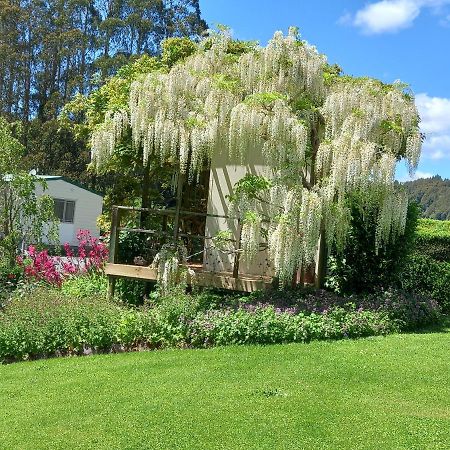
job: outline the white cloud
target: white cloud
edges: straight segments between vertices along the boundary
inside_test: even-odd
[[[421,170],[417,170],[412,176],[410,175],[406,175],[397,179],[401,182],[409,181],[418,180],[416,179],[430,178],[434,176],[432,173],[420,171]]]
[[[431,97],[424,93],[416,94],[415,100],[421,117],[421,127],[424,133],[438,133],[448,131],[450,132],[450,99],[439,97]]]
[[[359,28],[366,34],[378,34],[388,32],[395,32],[411,26],[416,18],[419,16],[423,8],[433,8],[434,13],[439,13],[442,6],[450,3],[450,0],[383,0],[370,3],[363,8],[359,10],[353,15],[347,13],[339,19],[338,23],[345,24],[350,24]]]
[[[384,0],[379,2],[367,5],[366,7],[356,13],[353,24],[368,33],[381,33],[389,31],[396,31],[400,29],[405,28],[411,25],[420,12],[420,8],[413,1],[407,0]]]
[[[441,97],[429,97],[426,93],[416,94],[416,103],[421,119],[420,129],[426,134],[426,139],[423,146],[423,157],[436,160],[450,158],[450,99]]]

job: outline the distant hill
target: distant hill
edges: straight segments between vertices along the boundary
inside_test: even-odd
[[[439,176],[433,176],[435,177],[424,179],[420,179],[413,181],[403,183],[408,190],[410,199],[417,201],[421,208],[423,217],[441,220],[450,220],[450,179],[443,179]]]

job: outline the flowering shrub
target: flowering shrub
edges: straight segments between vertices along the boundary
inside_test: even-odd
[[[26,257],[18,256],[17,261],[18,265],[24,268],[25,277],[30,280],[37,281],[44,281],[52,285],[61,286],[63,280],[72,275],[82,274],[90,272],[101,272],[108,256],[108,250],[106,246],[96,238],[92,237],[89,230],[79,230],[77,234],[78,246],[77,254],[75,254],[68,243],[64,243],[65,257],[60,257],[50,256],[47,250],[37,251],[35,247],[31,244],[28,248]]]
[[[393,289],[379,290],[371,294],[344,296],[340,296],[332,292],[324,290],[296,290],[275,291],[264,293],[258,293],[250,298],[239,307],[250,310],[273,305],[277,312],[289,312],[293,314],[303,313],[312,314],[326,314],[335,308],[342,308],[348,311],[355,310],[360,312],[371,311],[385,313],[404,330],[428,325],[437,322],[441,315],[441,306],[429,296]]]
[[[2,304],[17,287],[22,280],[24,276],[24,272],[23,267],[16,266],[2,265],[0,263],[0,309]]]
[[[384,296],[362,299],[359,305],[348,303],[334,303],[329,296],[318,293],[318,299],[311,292],[303,298],[303,311],[299,302],[293,306],[256,303],[239,303],[239,299],[229,297],[230,305],[226,307],[215,305],[216,297],[208,302],[207,295],[188,295],[178,292],[154,300],[155,304],[139,308],[131,308],[95,295],[77,298],[56,289],[30,286],[30,290],[20,297],[16,296],[0,312],[0,361],[6,361],[55,355],[86,354],[96,352],[177,347],[201,348],[216,345],[245,344],[267,344],[350,338],[383,335],[438,321],[439,313],[432,303],[424,304],[420,297],[409,297],[393,292],[387,292]],[[320,306],[320,301],[325,301],[324,307]]]

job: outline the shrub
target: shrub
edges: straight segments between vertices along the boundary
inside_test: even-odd
[[[388,286],[392,284],[398,274],[402,269],[406,256],[412,252],[418,213],[418,209],[416,203],[411,203],[408,208],[406,227],[404,235],[377,250],[375,240],[378,210],[375,206],[371,209],[361,209],[359,199],[355,196],[349,200],[351,207],[352,215],[350,233],[346,246],[342,252],[332,249],[328,265],[328,271],[326,283],[327,287],[339,293],[352,293],[371,292],[382,286]]]
[[[89,230],[79,230],[77,234],[78,246],[76,258],[67,242],[64,246],[66,257],[62,258],[58,256],[50,256],[47,250],[37,251],[33,245],[29,246],[25,258],[21,257],[16,258],[18,265],[23,268],[25,276],[29,281],[44,281],[51,285],[60,286],[65,278],[69,276],[84,274],[88,272],[101,272],[108,256],[108,250],[106,246],[96,238],[91,236]]]
[[[398,283],[406,290],[430,297],[438,302],[444,312],[450,313],[450,263],[439,262],[428,256],[417,254],[408,257],[402,270],[398,278]]]
[[[437,261],[450,262],[450,221],[444,221],[428,219],[420,219],[418,222],[416,241],[416,252],[422,255],[427,256]]]
[[[214,345],[245,344],[265,344],[289,342],[304,342],[316,339],[334,339],[381,335],[430,323],[439,319],[439,312],[436,305],[417,296],[412,297],[393,291],[362,298],[343,298],[317,292],[290,297],[297,300],[296,306],[283,306],[261,303],[262,297],[228,298],[229,306],[221,309],[216,308],[217,296],[208,294],[190,295],[179,292],[154,299],[154,304],[138,308],[134,308],[93,296],[68,297],[60,290],[27,285],[25,291],[20,291],[0,312],[0,360],[7,361],[51,356],[165,347],[204,347]]]
[[[89,272],[84,274],[70,277],[65,280],[64,281],[61,288],[64,295],[77,299],[90,298],[100,296],[106,296],[108,283],[105,274],[94,272]]]
[[[16,266],[0,265],[0,307],[3,299],[9,296],[10,293],[17,287],[24,277],[24,272],[22,267]]]
[[[199,315],[193,320],[189,328],[189,343],[195,347],[201,346],[239,344],[270,344],[292,342],[305,342],[315,339],[334,339],[385,334],[399,330],[395,323],[391,322],[386,314],[382,313],[366,311],[346,310],[342,308],[335,308],[322,314],[313,313],[309,314],[299,313],[294,315],[287,312],[277,312],[272,306],[267,307],[260,307],[250,311],[244,309],[219,311],[215,310]]]

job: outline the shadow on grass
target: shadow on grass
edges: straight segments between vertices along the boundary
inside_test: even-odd
[[[407,334],[420,334],[443,333],[450,333],[450,315],[444,315],[439,323],[434,324],[418,329],[408,330],[403,333]]]

